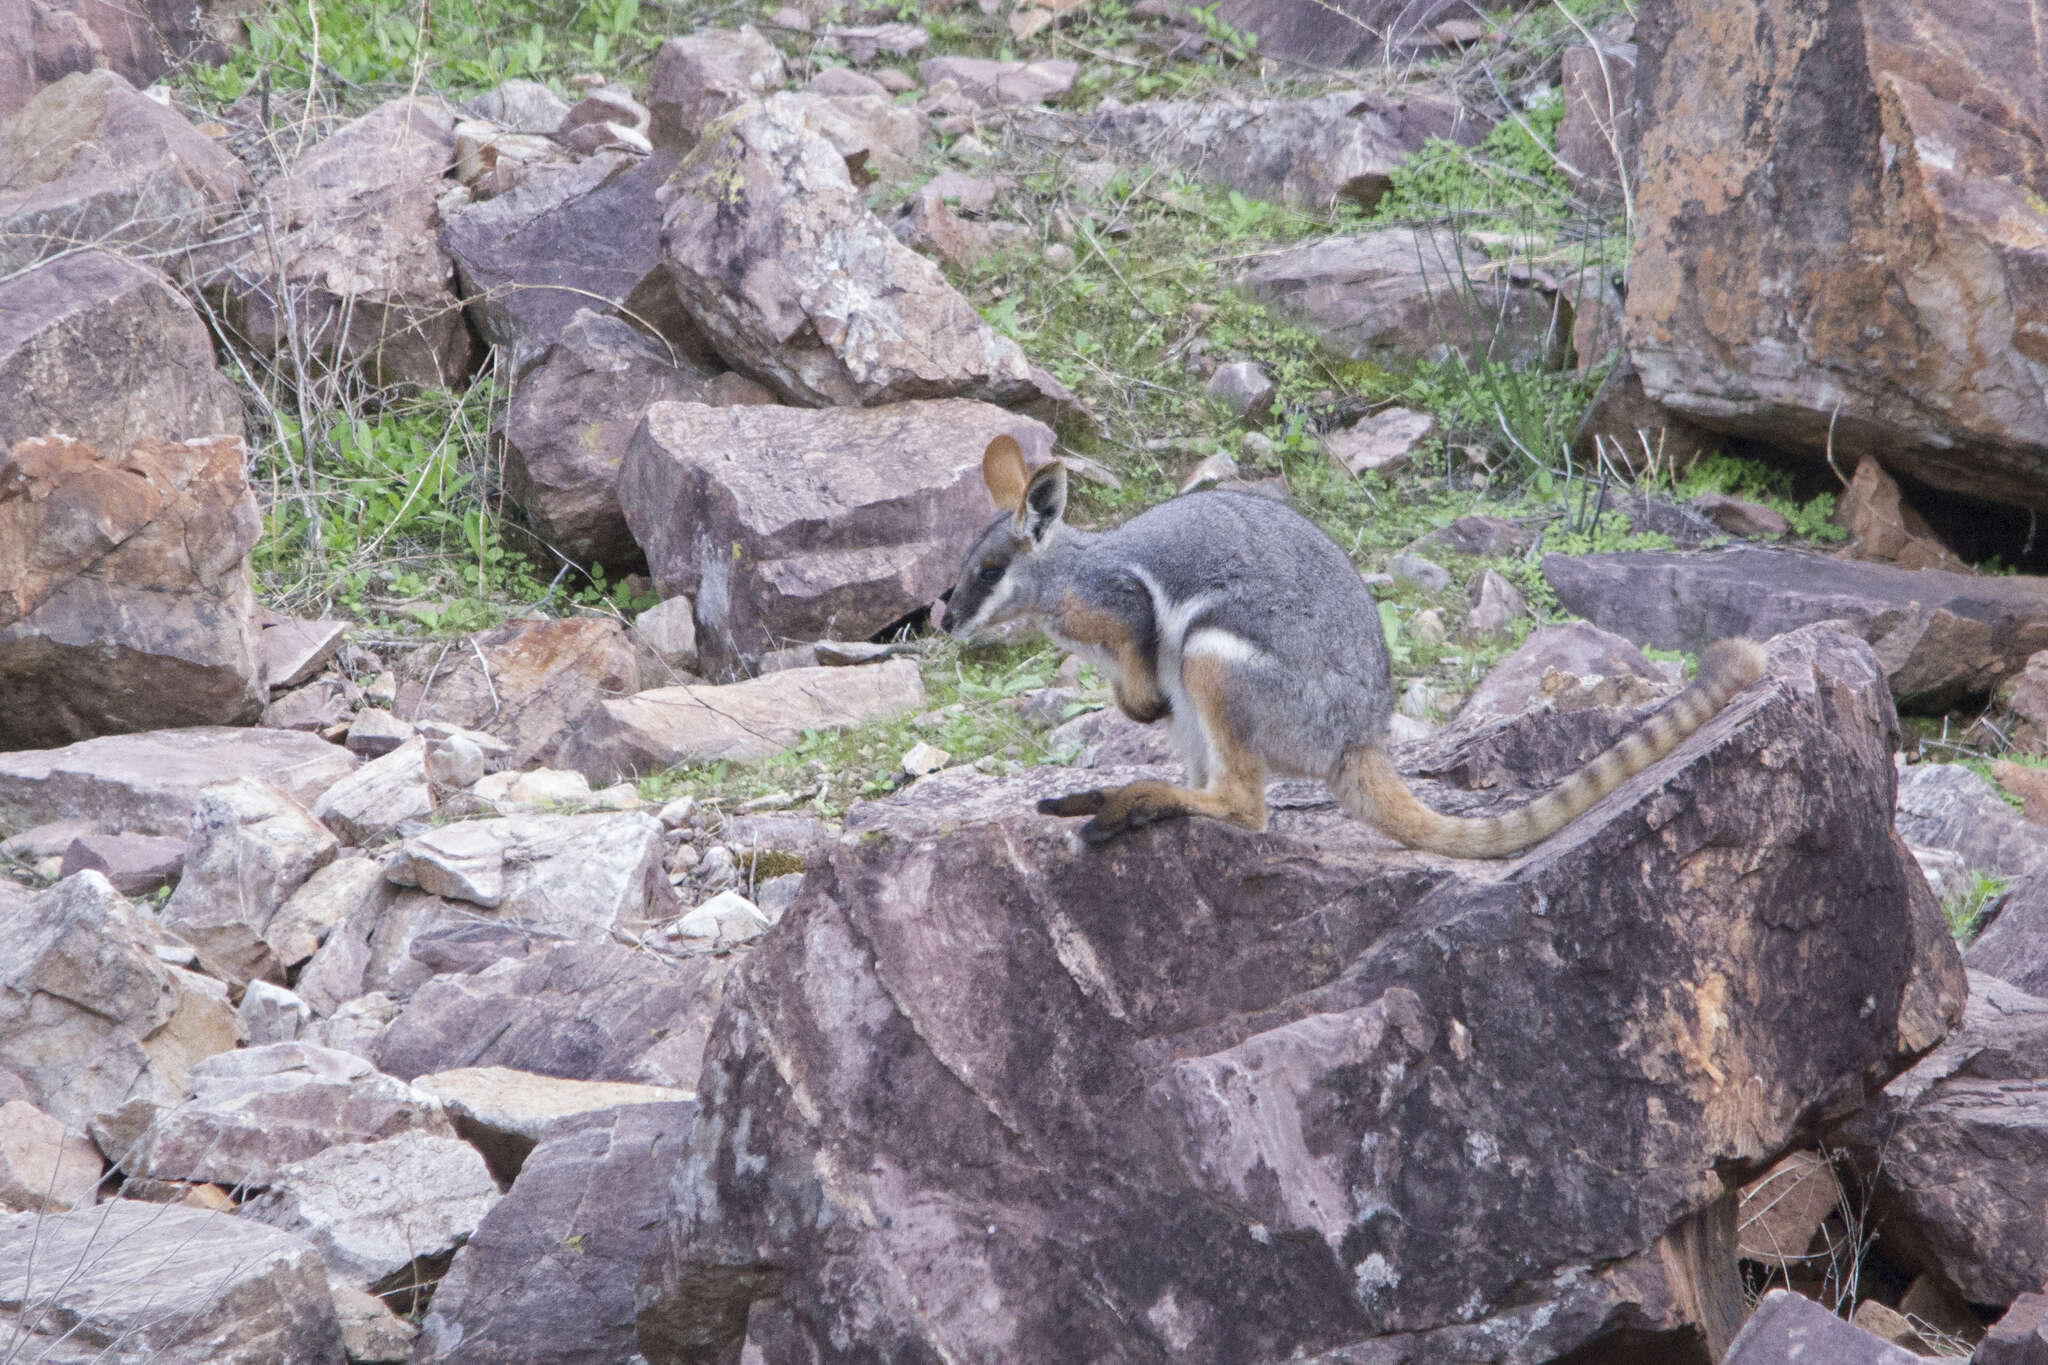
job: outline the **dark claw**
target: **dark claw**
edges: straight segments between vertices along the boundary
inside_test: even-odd
[[[1066,817],[1093,815],[1103,810],[1107,800],[1107,793],[1098,789],[1072,794],[1067,796],[1042,798],[1037,804],[1037,811],[1042,814]]]

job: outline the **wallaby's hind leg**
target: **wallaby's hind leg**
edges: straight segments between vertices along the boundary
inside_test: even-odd
[[[1262,764],[1228,727],[1223,695],[1229,664],[1223,659],[1199,653],[1183,659],[1181,684],[1207,739],[1213,761],[1206,785],[1198,788],[1147,780],[1108,790],[1094,790],[1039,802],[1040,813],[1067,816],[1093,815],[1079,833],[1091,843],[1100,844],[1136,827],[1187,815],[1203,815],[1221,819],[1255,831],[1264,831],[1267,821]]]

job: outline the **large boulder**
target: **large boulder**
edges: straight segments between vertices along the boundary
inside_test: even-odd
[[[551,550],[585,565],[598,564],[612,577],[644,566],[644,556],[627,525],[618,498],[619,469],[630,439],[651,405],[665,401],[712,402],[710,375],[677,365],[668,350],[620,320],[580,309],[516,386],[503,423],[506,493],[522,510],[535,533]]]
[[[5,0],[0,5],[0,119],[15,113],[44,86],[72,74],[107,67],[138,87],[152,83],[183,58],[203,63],[225,61],[229,43],[239,40],[241,27],[234,5],[223,0],[151,0],[119,5],[93,0]]]
[[[1727,636],[1763,638],[1825,620],[1845,620],[1875,649],[1897,702],[1902,708],[1938,711],[1992,691],[2001,680],[2023,671],[2027,657],[2048,644],[2048,581],[1901,568],[1789,550],[1746,546],[1709,552],[1627,552],[1581,556],[1545,555],[1542,573],[1566,609],[1647,647],[1696,650]]]
[[[376,1044],[374,1059],[381,1070],[406,1079],[465,1066],[501,1067],[576,1080],[625,1082],[694,1089],[705,1042],[720,1001],[730,959],[701,956],[677,962],[610,943],[560,945],[521,960],[507,960],[472,975],[444,974],[421,986]]]
[[[26,439],[60,434],[105,452],[125,452],[140,440],[177,441],[216,435],[244,435],[243,413],[235,388],[216,368],[211,334],[195,310],[162,273],[103,250],[69,252],[0,280],[0,394],[0,450]]]
[[[1342,199],[1369,209],[1391,188],[1390,171],[1434,137],[1472,145],[1483,137],[1488,127],[1455,102],[1418,96],[1399,100],[1361,92],[1341,92],[1312,98],[1161,101],[1124,105],[1109,99],[1075,125],[1084,137],[1132,160],[1173,165],[1203,179],[1254,197],[1323,211]]]
[[[239,436],[177,443],[145,440],[117,459],[65,438],[23,440],[0,463],[0,624],[0,688],[10,699],[0,714],[0,748],[50,747],[103,734],[194,725],[248,723],[260,716],[265,698],[249,555],[262,525],[244,470],[246,451]]]
[[[1159,824],[1098,852],[1076,847],[1068,823],[1032,814],[1034,799],[1103,779],[1053,770],[1011,779],[936,777],[885,803],[858,808],[780,927],[736,967],[699,1082],[699,1120],[673,1178],[669,1237],[644,1281],[639,1346],[652,1363],[713,1358],[748,1332],[768,1363],[876,1358],[1215,1360],[1552,1360],[1624,1326],[1640,1360],[1681,1348],[1721,1353],[1739,1320],[1733,1189],[1938,1040],[1961,1010],[1962,968],[1925,882],[1890,828],[1894,718],[1877,663],[1861,642],[1820,629],[1777,640],[1761,684],[1564,833],[1509,863],[1470,864],[1402,851],[1309,792],[1285,794],[1265,834],[1196,820]],[[1629,713],[1582,711],[1572,744],[1554,715],[1521,724],[1552,783],[1630,724]],[[1499,810],[1506,782],[1486,795],[1423,785],[1439,808]]]
[[[2003,897],[1994,920],[1966,950],[1965,965],[2036,997],[2048,997],[2048,875],[2036,872],[2025,877]]]
[[[1040,423],[985,403],[959,399],[894,404],[875,409],[656,404],[632,439],[619,474],[619,501],[663,596],[688,595],[696,604],[697,644],[708,674],[737,672],[768,650],[793,641],[865,638],[925,606],[952,585],[961,555],[993,514],[980,469],[983,450],[998,434],[1015,437],[1030,458],[1051,455],[1052,432]]]
[[[793,96],[777,95],[742,107],[718,121],[670,179],[661,253],[682,303],[727,363],[767,384],[789,402],[809,406],[891,403],[909,399],[966,396],[1010,405],[1039,399],[1058,387],[1040,382],[1017,344],[994,332],[930,262],[899,242],[865,206],[835,145],[810,128],[807,104]]]
[[[1513,279],[1452,229],[1396,227],[1322,239],[1265,254],[1240,277],[1240,288],[1297,320],[1339,356],[1385,363],[1456,354],[1473,363],[1489,359],[1557,367],[1568,357],[1573,327],[1569,303],[1540,289]]]
[[[923,707],[926,697],[919,668],[914,660],[898,658],[863,667],[796,667],[725,685],[685,685],[654,689],[621,700],[605,702],[585,716],[557,759],[598,785],[682,764],[763,758],[795,746],[805,732],[846,729]]]
[[[1899,778],[1896,829],[1911,846],[1955,852],[1966,867],[2004,878],[2019,878],[2048,867],[2048,830],[2027,820],[2005,802],[1997,787],[1976,772],[1960,764],[1919,763],[1902,767]]]
[[[669,39],[656,51],[647,102],[651,113],[650,139],[656,148],[692,149],[711,122],[750,100],[760,98],[785,85],[786,68],[778,49],[750,24],[735,30],[709,29]]]
[[[188,1098],[157,1115],[121,1165],[130,1178],[212,1182],[231,1187],[268,1185],[280,1168],[336,1145],[379,1140],[412,1130],[449,1138],[456,1134],[437,1099],[375,1069],[365,1060],[337,1051],[293,1041],[226,1052],[202,1061],[190,1069]]]
[[[1931,486],[2048,510],[2048,432],[2040,418],[2048,386],[2048,111],[2042,106],[2039,17],[2032,7],[1949,0],[1664,0],[1642,8],[1638,25],[1641,170],[1626,322],[1628,344],[1648,395],[1706,425],[1848,467],[1867,454]]]
[[[2048,1200],[2048,1175],[2038,1158],[2048,1134],[2048,1064],[2048,1002],[1986,975],[1971,972],[1968,1008],[1961,1027],[1911,1070],[1895,1079],[1844,1130],[1844,1136],[1873,1192],[1872,1216],[1878,1220],[1887,1257],[1914,1269],[1937,1273],[1972,1303],[2001,1307],[2048,1282],[2048,1231],[2039,1212]]]
[[[29,1100],[77,1135],[90,1131],[119,1158],[120,1136],[137,1134],[156,1110],[179,1102],[194,1063],[236,1046],[234,1020],[224,998],[205,991],[201,979],[163,963],[155,951],[159,939],[152,927],[96,873],[84,872],[67,879],[0,920],[0,1075],[11,1073],[25,1083]]]
[[[635,1294],[641,1265],[660,1233],[665,1181],[691,1128],[694,1104],[669,1102],[602,1110],[559,1120],[526,1161],[508,1195],[491,1210],[465,1246],[456,1255],[425,1317],[417,1361],[489,1365],[508,1360],[548,1361],[553,1365],[608,1365],[635,1355]]]
[[[96,738],[54,749],[0,754],[0,828],[25,829],[60,820],[75,820],[140,833],[186,837],[201,790],[245,776],[268,779],[298,803],[309,806],[356,768],[356,759],[344,749],[303,732],[229,727],[201,727]]]
[[[1600,41],[1566,47],[1560,55],[1561,85],[1566,108],[1556,133],[1556,153],[1581,196],[1595,200],[1623,202],[1626,193],[1631,196],[1638,179],[1640,156],[1634,106],[1637,48],[1633,42]]]
[[[0,1220],[0,1337],[20,1359],[47,1362],[205,1362],[209,1365],[344,1365],[344,1348],[321,1254],[306,1238],[210,1210],[118,1200],[96,1208],[43,1217],[28,1213]]]
[[[46,89],[0,128],[0,165],[8,168],[6,187],[0,190],[0,274],[9,274],[38,259],[91,243],[167,258],[200,241],[229,217],[253,185],[240,163],[168,105],[140,95],[118,72],[100,70],[69,76]]]
[[[470,368],[473,345],[456,297],[454,265],[437,240],[446,172],[454,165],[454,112],[437,100],[404,98],[386,103],[324,137],[263,189],[257,247],[207,276],[207,285],[226,300],[230,321],[257,350],[294,352],[357,372],[372,386],[451,387],[460,383]]]
[[[579,310],[598,307],[660,336],[684,358],[707,359],[709,352],[677,301],[659,261],[662,209],[655,195],[675,159],[638,157],[618,152],[603,152],[572,166],[530,173],[513,192],[456,209],[441,231],[441,245],[456,264],[470,316],[482,337],[505,353],[515,377],[523,375],[560,336]]]

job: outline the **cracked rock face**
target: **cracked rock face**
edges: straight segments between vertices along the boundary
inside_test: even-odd
[[[1552,1360],[1626,1321],[1651,1342],[1725,1348],[1742,1312],[1733,1277],[1733,1187],[1938,1039],[1962,1008],[1962,968],[1926,885],[1891,829],[1891,708],[1876,661],[1859,641],[1819,628],[1777,640],[1767,676],[1685,744],[1551,841],[1508,863],[1460,863],[1407,852],[1331,808],[1318,789],[1282,787],[1268,833],[1195,822],[1160,824],[1101,851],[1078,848],[1032,801],[1106,776],[1050,770],[1012,780],[941,776],[855,813],[776,931],[734,969],[700,1077],[698,1124],[672,1179],[669,1236],[643,1281],[639,1345],[652,1363],[699,1359],[747,1334],[769,1363],[876,1358],[1171,1360]],[[1466,772],[1476,791],[1422,783],[1439,808],[1497,810],[1570,771],[1629,725],[1633,713],[1592,708],[1515,717],[1418,753],[1424,772]],[[1527,760],[1519,773],[1478,761],[1490,744]]]
[[[670,179],[661,250],[678,295],[725,362],[767,384],[788,402],[805,406],[874,405],[918,398],[970,396],[1008,405],[1037,399],[1043,391],[1020,347],[990,328],[932,264],[898,242],[862,202],[838,149],[811,129],[803,100],[786,94],[741,106],[715,123]]]

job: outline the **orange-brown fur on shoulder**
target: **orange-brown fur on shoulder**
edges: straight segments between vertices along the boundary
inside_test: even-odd
[[[1151,651],[1134,633],[1130,622],[1120,615],[1092,605],[1071,591],[1062,596],[1055,615],[1054,631],[1068,641],[1105,650],[1116,662],[1117,675],[1112,684],[1118,706],[1134,720],[1148,724],[1167,716],[1170,706],[1160,688]]]

